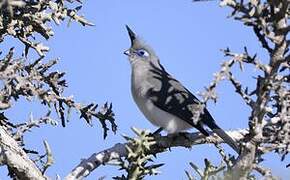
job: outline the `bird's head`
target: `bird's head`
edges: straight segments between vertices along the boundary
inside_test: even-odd
[[[158,61],[158,57],[155,55],[154,51],[139,38],[129,27],[129,26],[126,25],[126,28],[128,32],[131,42],[131,46],[128,50],[124,51],[124,54],[128,56],[130,63],[133,64],[139,61],[140,62],[151,62],[153,63]]]

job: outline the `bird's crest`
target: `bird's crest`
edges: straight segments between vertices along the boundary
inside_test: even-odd
[[[153,52],[153,49],[148,45],[146,43],[143,39],[139,36],[127,25],[126,24],[126,28],[128,32],[129,38],[130,36],[131,44],[131,48],[136,49],[142,49],[140,48],[148,50],[149,52]]]

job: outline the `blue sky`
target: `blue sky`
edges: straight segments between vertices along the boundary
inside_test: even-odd
[[[123,142],[122,134],[133,135],[131,130],[132,126],[153,131],[156,129],[143,116],[139,111],[133,101],[130,92],[130,65],[123,52],[131,45],[125,27],[126,23],[155,50],[165,68],[195,94],[204,90],[213,78],[213,74],[218,71],[221,64],[225,59],[219,49],[228,47],[235,52],[241,52],[244,46],[248,47],[249,52],[256,53],[263,61],[267,62],[266,56],[260,46],[251,30],[240,23],[227,17],[230,11],[226,8],[219,7],[217,1],[198,3],[193,3],[189,0],[183,1],[150,0],[144,1],[122,0],[110,0],[102,1],[86,0],[81,11],[87,18],[94,23],[95,27],[83,27],[76,23],[72,23],[68,28],[65,23],[55,28],[55,36],[48,41],[42,40],[50,46],[50,51],[47,55],[47,59],[59,57],[61,62],[56,66],[58,70],[67,72],[66,77],[69,84],[65,94],[74,96],[77,101],[87,103],[93,101],[101,104],[107,101],[112,102],[118,126],[118,131],[116,135],[110,133],[106,140],[102,140],[102,130],[99,122],[95,121],[93,127],[88,126],[84,120],[78,120],[78,114],[73,113],[67,128],[46,126],[28,133],[25,138],[27,147],[32,149],[36,148],[43,152],[42,140],[47,139],[55,156],[55,165],[48,170],[47,174],[53,178],[58,173],[62,178],[83,158],[87,158],[93,153],[110,147],[119,142]],[[195,146],[190,150],[182,148],[173,148],[171,152],[164,153],[157,156],[156,163],[166,163],[161,169],[161,175],[145,178],[148,179],[186,179],[184,169],[189,170],[189,161],[203,167],[203,159],[208,158],[217,164],[221,161],[219,155],[214,147],[209,145]],[[227,130],[247,127],[248,118],[250,110],[236,93],[230,83],[224,81],[218,88],[219,99],[217,104],[209,103],[209,110],[220,126]],[[24,116],[27,120],[31,111],[36,118],[44,115],[46,111],[36,100],[28,104],[22,101],[7,113],[8,117],[17,121],[22,121]],[[281,163],[277,155],[265,156],[265,166],[272,168],[275,175],[288,179],[290,174],[285,167],[286,162]],[[236,67],[235,76],[250,87],[254,86],[255,80],[251,77],[258,73],[253,67],[247,67],[242,75]],[[112,176],[120,175],[116,167],[101,167],[86,179],[95,179],[101,176],[106,176],[108,180]],[[7,39],[1,46],[1,50],[13,46],[24,48],[14,40]],[[0,179],[6,179],[6,170],[1,166],[0,171]]]

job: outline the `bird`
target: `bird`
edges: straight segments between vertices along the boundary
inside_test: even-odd
[[[163,130],[167,131],[170,134],[181,133],[194,127],[204,135],[209,136],[209,132],[205,129],[205,125],[209,128],[221,138],[238,153],[240,151],[236,142],[221,128],[217,124],[207,109],[203,107],[203,112],[201,112],[201,103],[198,98],[194,95],[177,80],[169,74],[161,64],[159,59],[154,50],[139,37],[132,30],[127,24],[126,27],[132,46],[123,53],[128,56],[131,67],[131,93],[135,102],[140,110],[151,123],[159,128],[159,132]]]

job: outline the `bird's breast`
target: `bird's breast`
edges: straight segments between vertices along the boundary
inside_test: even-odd
[[[192,128],[192,126],[179,118],[161,109],[154,105],[154,104],[150,99],[146,97],[146,91],[144,87],[138,87],[141,89],[134,89],[137,87],[132,86],[132,95],[135,102],[140,110],[149,121],[154,125],[158,127],[161,127],[169,133],[174,133],[178,132]]]
[[[176,116],[169,113],[161,109],[155,105],[154,104],[148,95],[148,91],[152,89],[158,89],[155,84],[151,82],[153,81],[148,81],[153,78],[154,78],[152,74],[148,69],[149,68],[145,67],[139,68],[142,66],[137,66],[139,67],[133,68],[133,69],[131,77],[131,90],[133,98],[137,105],[140,110],[144,115],[153,125],[164,128],[164,129],[170,133],[174,133],[182,131],[193,127],[189,124],[185,122],[187,121],[182,120]]]

